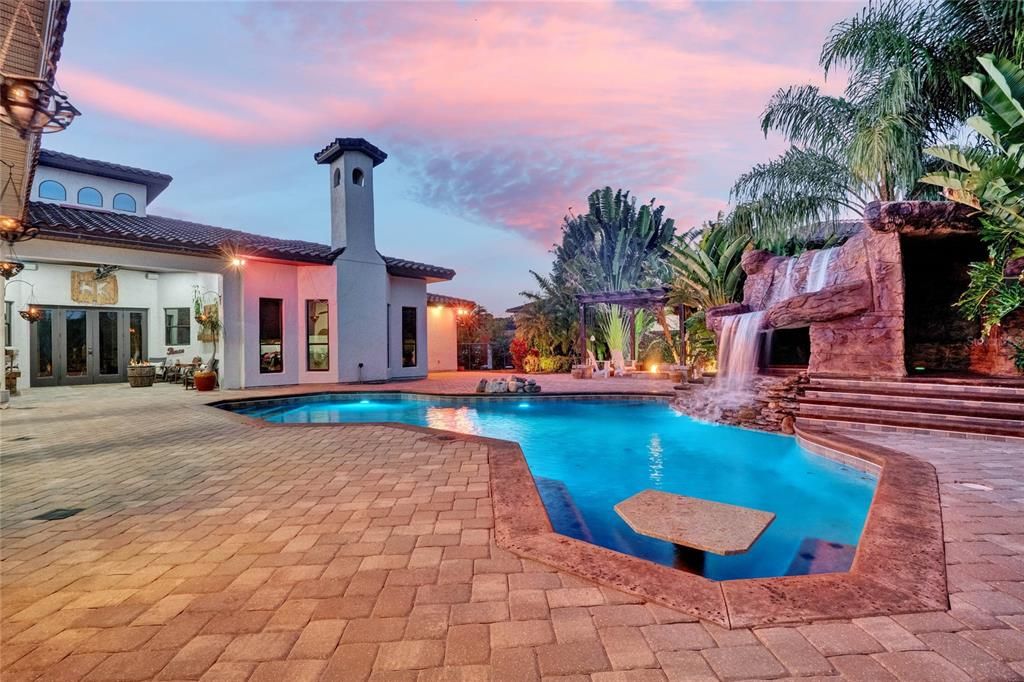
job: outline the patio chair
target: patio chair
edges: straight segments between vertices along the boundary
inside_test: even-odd
[[[159,381],[163,381],[166,368],[165,365],[166,357],[161,357],[157,358],[151,357],[148,361],[155,369],[155,380]]]

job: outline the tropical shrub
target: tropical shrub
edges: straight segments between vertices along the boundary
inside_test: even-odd
[[[685,325],[687,336],[687,362],[691,367],[702,368],[717,358],[717,347],[715,334],[706,325],[705,311],[700,311],[687,318]]]
[[[527,373],[535,373],[541,370],[541,361],[538,355],[529,354],[523,359],[522,370]]]
[[[514,369],[522,371],[524,368],[524,361],[530,352],[530,349],[526,340],[519,336],[515,336],[509,344],[509,349]]]
[[[572,370],[573,360],[570,356],[541,356],[539,359],[539,371],[545,373],[567,373]]]
[[[1024,68],[1008,60],[985,54],[977,59],[985,72],[966,76],[962,79],[981,102],[982,113],[967,120],[968,126],[976,132],[983,144],[967,150],[954,146],[931,147],[926,151],[947,164],[947,170],[926,175],[921,182],[941,188],[948,198],[972,208],[981,215],[981,237],[989,249],[989,261],[969,265],[970,285],[956,305],[968,319],[980,319],[984,336],[1007,315],[1024,305],[1024,285],[1019,277],[1006,277],[1006,264],[1011,259],[1024,258]]]
[[[750,243],[750,238],[744,235],[736,236],[727,228],[723,226],[720,215],[718,221],[705,223],[702,229],[691,231],[677,237],[666,249],[668,257],[667,261],[672,273],[673,303],[703,310],[738,300],[741,296],[744,273],[741,267],[741,258],[744,250]]]

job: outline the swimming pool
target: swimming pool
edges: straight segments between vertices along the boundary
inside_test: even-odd
[[[848,570],[862,530],[877,481],[874,476],[804,451],[791,437],[703,423],[679,414],[664,402],[640,399],[512,399],[488,400],[396,394],[330,394],[227,406],[233,411],[274,423],[330,423],[397,422],[519,442],[555,531],[617,551],[718,579],[767,577]],[[647,488],[774,512],[777,517],[747,553],[727,557],[679,550],[674,544],[636,534],[613,510],[615,504]]]

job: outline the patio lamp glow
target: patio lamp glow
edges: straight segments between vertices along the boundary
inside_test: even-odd
[[[31,324],[37,322],[43,318],[43,312],[42,310],[31,305],[29,305],[26,309],[18,311],[20,316]]]
[[[0,215],[0,239],[10,244],[33,238],[38,234],[38,228],[31,226],[26,226],[21,219],[12,216],[4,215]]]
[[[6,280],[10,280],[18,274],[24,269],[24,263],[11,259],[0,260],[0,275]]]
[[[58,132],[66,129],[81,112],[71,104],[65,94],[57,90],[46,80],[39,78],[4,74],[0,74],[0,121],[16,129],[23,139],[33,134]]]

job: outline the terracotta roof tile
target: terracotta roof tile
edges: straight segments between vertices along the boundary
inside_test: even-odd
[[[41,237],[57,240],[83,242],[169,252],[176,252],[215,257],[228,253],[282,260],[329,264],[342,252],[327,245],[307,241],[282,239],[188,221],[152,215],[139,216],[39,202],[29,202],[29,223],[39,228]],[[404,277],[452,280],[455,270],[409,260],[382,256],[391,275]]]

